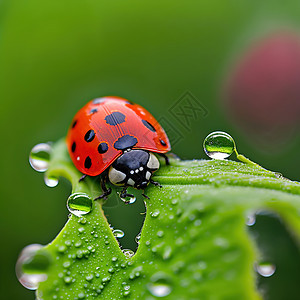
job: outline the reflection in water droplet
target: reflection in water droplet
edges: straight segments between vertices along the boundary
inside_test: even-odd
[[[246,224],[248,226],[253,226],[256,222],[256,215],[255,213],[251,213],[247,215]]]
[[[70,195],[67,201],[67,207],[70,212],[75,215],[79,217],[86,214],[90,213],[92,211],[93,201],[87,194],[81,193],[74,193]]]
[[[113,231],[113,235],[117,238],[121,238],[125,236],[123,235],[125,235],[123,231],[119,229],[115,229]]]
[[[39,172],[44,172],[48,169],[48,165],[50,158],[51,147],[50,144],[46,143],[42,143],[35,145],[32,149],[29,156],[29,162],[33,169]]]
[[[134,251],[133,251],[130,249],[123,249],[122,251],[124,255],[128,258],[130,258],[135,254]]]
[[[59,181],[58,180],[58,179],[52,176],[53,177],[49,177],[45,175],[44,180],[45,184],[49,187],[53,187],[57,186]]]
[[[16,274],[19,281],[25,288],[32,290],[36,290],[38,287],[40,282],[45,281],[47,278],[46,271],[50,265],[51,261],[51,257],[45,250],[41,250],[44,246],[37,244],[33,244],[24,248],[20,254],[16,264]]]
[[[141,231],[135,238],[135,241],[138,245],[140,243],[141,235]]]
[[[211,133],[205,138],[203,145],[205,153],[211,158],[213,159],[222,160],[229,157],[234,151],[235,148],[235,144],[233,139],[228,133],[220,131],[216,131]]]
[[[272,276],[275,272],[276,270],[276,266],[273,264],[269,262],[262,262],[260,263],[255,265],[256,270],[260,275],[264,277],[268,277]]]
[[[121,193],[118,193],[120,197],[120,198],[124,203],[128,204],[132,204],[136,201],[136,197],[134,196],[121,197]]]
[[[164,297],[170,294],[172,290],[171,282],[171,278],[166,275],[166,274],[162,272],[158,272],[151,277],[151,282],[147,284],[147,287],[149,291],[153,296],[160,297]]]

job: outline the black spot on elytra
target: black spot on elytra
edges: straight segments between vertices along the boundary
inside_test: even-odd
[[[160,142],[162,146],[166,146],[166,142],[164,140],[160,139]]]
[[[72,124],[72,128],[74,128],[76,126],[77,122],[77,120],[75,120]]]
[[[84,139],[86,142],[90,142],[93,141],[94,137],[95,139],[95,132],[93,130],[89,130],[89,132],[88,130],[84,137]]]
[[[99,104],[103,103],[106,99],[104,98],[97,98],[93,100],[93,104]]]
[[[153,132],[156,132],[156,130],[152,124],[151,124],[147,121],[143,119],[142,122],[144,125],[146,127]]]
[[[76,148],[76,144],[77,143],[73,142],[71,147],[71,151],[74,152],[75,152]]]
[[[105,153],[106,151],[107,153],[108,148],[108,144],[104,142],[103,142],[99,144],[98,148],[98,152],[101,154]]]
[[[88,169],[90,168],[92,164],[91,159],[89,156],[87,156],[84,163],[84,167]]]
[[[93,108],[95,109],[91,109],[89,113],[89,114],[93,114],[99,111],[97,110],[99,109]]]
[[[106,123],[110,125],[115,126],[124,122],[125,122],[125,118],[126,118],[124,114],[120,112],[115,112],[111,113],[112,114],[106,116],[105,119]]]
[[[124,150],[128,148],[131,148],[136,145],[138,141],[136,137],[128,135],[125,135],[121,137],[114,143],[114,148],[118,150]]]

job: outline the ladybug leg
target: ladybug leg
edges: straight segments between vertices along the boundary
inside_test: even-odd
[[[166,165],[170,165],[169,159],[168,156],[162,153],[159,153],[159,155],[165,159]]]
[[[142,196],[147,199],[149,199],[151,198],[144,193],[142,193]]]
[[[160,186],[158,187],[162,188],[162,185],[158,182],[154,181],[151,179],[150,178],[150,183],[151,183],[156,186]]]
[[[124,198],[128,197],[134,197],[134,195],[132,194],[127,193],[127,187],[124,187],[120,194],[120,198],[126,199]],[[122,200],[126,203],[124,204],[127,204],[131,201],[126,201]]]
[[[99,196],[94,199],[95,200],[101,199],[106,197],[111,194],[112,191],[111,188],[107,188],[105,184],[105,183],[107,179],[106,175],[104,178],[102,176],[100,182],[103,193]]]
[[[86,174],[85,174],[81,176],[79,180],[79,182],[83,181],[87,176]]]

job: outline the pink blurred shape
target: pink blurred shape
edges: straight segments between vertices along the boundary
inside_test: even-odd
[[[229,75],[226,81],[225,88],[225,103],[233,120],[250,134],[268,143],[277,142],[283,142],[295,132],[299,124],[300,118],[300,35],[295,32],[289,31],[278,31],[263,38],[251,45],[236,63]]]

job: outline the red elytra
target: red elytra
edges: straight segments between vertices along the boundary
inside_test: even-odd
[[[100,174],[107,168],[128,148],[146,150],[157,153],[165,153],[171,150],[170,142],[164,130],[152,115],[145,109],[141,106],[119,97],[108,96],[110,97],[97,98],[89,102],[77,112],[69,129],[66,140],[69,153],[74,164],[79,171],[90,176],[96,176]]]

